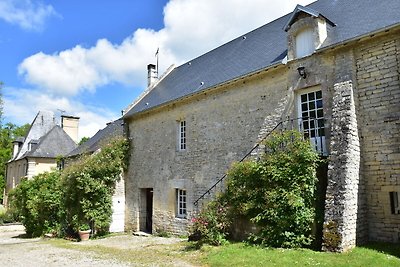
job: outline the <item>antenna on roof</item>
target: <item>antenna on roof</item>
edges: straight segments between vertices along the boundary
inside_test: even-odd
[[[156,71],[157,77],[158,79],[159,67],[159,47],[158,47],[156,52],[155,54],[156,60],[157,58],[156,63]]]
[[[57,109],[61,114],[62,116],[66,111],[65,110]]]

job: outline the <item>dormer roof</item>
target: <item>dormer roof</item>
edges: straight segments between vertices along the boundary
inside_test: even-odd
[[[335,24],[325,16],[319,12],[309,7],[305,7],[301,5],[297,5],[296,7],[290,15],[290,16],[287,22],[284,27],[284,30],[287,31],[290,29],[291,25],[295,22],[297,18],[300,13],[304,13],[310,16],[314,17],[318,17],[322,18],[328,23],[332,26],[335,26]]]

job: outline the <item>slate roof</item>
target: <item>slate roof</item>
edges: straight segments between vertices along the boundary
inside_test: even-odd
[[[15,158],[12,158],[9,162],[22,159],[27,157],[50,158],[55,158],[60,155],[64,156],[71,151],[77,146],[71,138],[61,127],[56,124],[54,113],[50,111],[39,111],[32,123],[25,137],[20,137],[15,140],[15,142],[23,142],[21,148]],[[32,147],[29,151],[29,144],[32,143]]]
[[[275,65],[281,64],[287,53],[287,35],[285,28],[293,15],[293,12],[241,36],[219,47],[176,68],[158,84],[140,101],[125,114],[124,118],[202,91]],[[371,0],[319,0],[309,5],[304,9],[325,17],[335,25],[330,36],[318,50],[331,46],[337,45],[376,31],[400,24],[400,0],[385,0],[381,1]]]
[[[37,140],[48,133],[56,124],[54,116],[54,113],[50,111],[39,111],[35,118],[34,119],[26,136],[25,139],[19,139],[15,141],[23,141],[23,144],[16,157],[11,160],[17,160],[23,158],[28,151],[29,142],[32,140]]]
[[[85,153],[92,153],[96,151],[101,147],[102,143],[106,141],[106,140],[115,136],[122,136],[123,134],[123,119],[121,118],[119,119],[114,121],[108,124],[105,128],[100,130],[92,137],[84,143],[73,150],[67,155],[67,157],[71,157],[79,155]]]
[[[71,151],[77,147],[76,143],[72,139],[60,126],[56,125],[45,135],[41,137],[38,141],[36,146],[30,151],[26,153],[25,157],[50,158],[55,158],[58,156],[63,156]]]

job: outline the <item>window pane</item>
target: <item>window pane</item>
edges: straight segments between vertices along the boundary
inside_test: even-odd
[[[308,93],[309,102],[310,101],[315,99],[315,92],[310,92],[312,93]]]
[[[316,121],[312,120],[310,122],[310,128],[315,128],[315,122]]]
[[[322,100],[317,100],[317,108],[322,108]]]
[[[311,119],[312,118],[316,118],[316,112],[314,111],[310,111],[309,115]]]
[[[301,96],[301,102],[303,103],[307,101],[307,96],[308,95],[304,94],[302,95]]]
[[[316,97],[317,99],[321,99],[322,97],[322,91],[317,91],[316,93]]]
[[[317,111],[317,117],[319,118],[323,118],[323,111],[324,110],[320,109],[318,110]]]
[[[313,53],[314,49],[315,49],[314,44],[313,32],[312,29],[308,28],[298,33],[295,39],[295,43],[296,49],[295,48],[296,53],[296,57],[302,57],[310,54]]]
[[[310,111],[311,109],[315,109],[315,102],[313,102],[315,101],[311,102],[310,101],[309,106]]]

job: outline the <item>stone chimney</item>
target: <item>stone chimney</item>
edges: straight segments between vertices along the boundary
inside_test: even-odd
[[[11,143],[13,143],[13,157],[11,158],[15,159],[19,152],[24,142],[25,137],[19,137]]]
[[[79,117],[69,116],[65,115],[61,115],[61,126],[64,131],[68,134],[75,143],[77,143],[79,142],[78,137]]]
[[[156,69],[156,65],[152,64],[150,64],[147,66],[148,74],[148,87],[149,87],[155,83],[158,79],[158,74]]]

